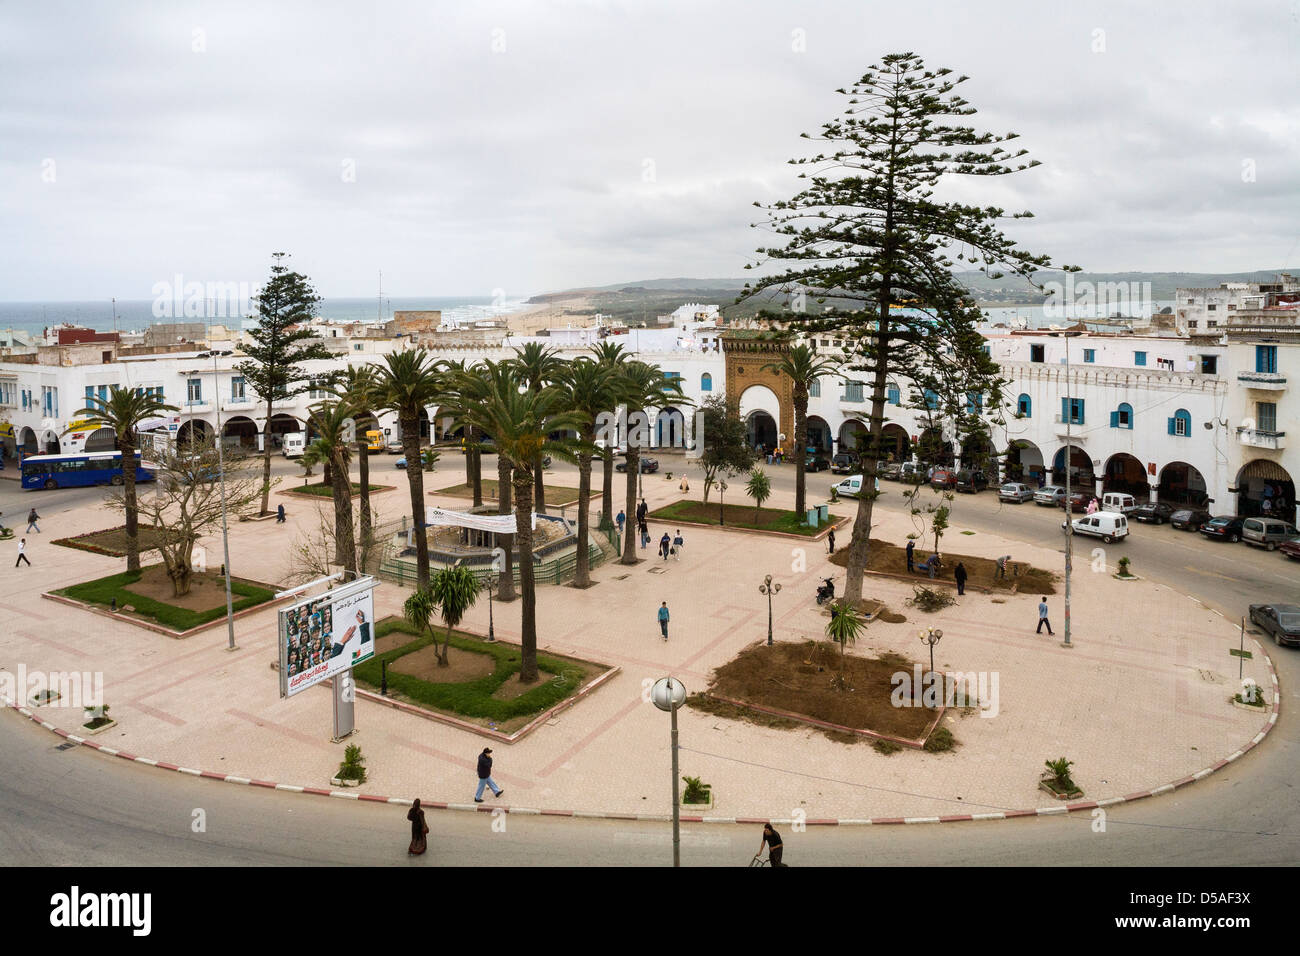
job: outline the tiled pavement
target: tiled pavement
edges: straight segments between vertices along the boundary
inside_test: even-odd
[[[681,770],[714,785],[715,816],[850,819],[942,816],[1059,806],[1035,787],[1044,759],[1067,755],[1089,802],[1139,793],[1194,775],[1248,746],[1269,721],[1227,704],[1236,687],[1236,628],[1192,598],[1149,582],[1125,583],[1089,570],[1089,546],[1076,557],[1073,651],[1060,648],[1062,595],[1049,599],[1057,638],[1035,635],[1037,595],[1020,595],[997,604],[987,595],[970,593],[956,606],[928,616],[903,606],[911,587],[904,581],[869,577],[864,592],[907,614],[907,624],[873,623],[855,652],[897,651],[919,662],[926,649],[915,635],[920,622],[944,628],[935,661],[942,670],[998,674],[998,716],[945,718],[961,745],[953,754],[878,754],[867,744],[841,745],[812,730],[776,731],[684,709],[681,713]],[[600,567],[593,589],[539,588],[538,617],[542,648],[617,664],[622,672],[600,690],[515,745],[495,744],[496,775],[512,807],[659,815],[669,809],[668,719],[641,696],[647,682],[671,672],[693,690],[705,688],[710,670],[766,634],[766,604],[756,588],[768,572],[785,586],[775,600],[777,640],[819,636],[825,621],[812,599],[819,575],[843,572],[827,564],[824,543],[686,528],[683,560]],[[0,663],[5,669],[104,671],[107,701],[119,726],[94,739],[97,744],[220,775],[327,789],[343,747],[330,743],[331,697],[324,687],[281,701],[274,671],[275,612],[268,610],[236,622],[239,651],[228,653],[224,626],[180,641],[40,599],[41,591],[112,572],[125,562],[47,545],[52,536],[117,523],[108,512],[76,515],[76,527],[49,527],[30,548],[33,568],[4,566]],[[371,777],[359,792],[464,804],[473,796],[475,756],[486,743],[477,735],[360,700],[356,718]],[[281,581],[294,535],[311,520],[311,503],[290,499],[290,524],[238,523],[231,526],[232,566],[248,577]],[[1009,552],[1041,566],[1060,567],[1060,554],[987,535],[962,536],[954,528],[945,539],[945,549],[990,557]],[[878,512],[876,535],[900,542],[911,527],[906,517]],[[1265,648],[1246,640],[1255,657],[1244,668],[1274,697]],[[376,593],[376,614],[399,613],[405,591],[382,583]],[[498,639],[518,638],[517,604],[496,606]],[[76,733],[81,712],[42,706],[39,719]],[[678,496],[675,483],[646,478],[651,508]],[[671,641],[660,641],[654,613],[663,599],[672,609]],[[377,497],[386,516],[399,512],[405,488]],[[487,606],[468,614],[466,628],[486,632]]]

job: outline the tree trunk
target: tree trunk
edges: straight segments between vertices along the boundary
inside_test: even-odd
[[[355,576],[357,571],[356,548],[353,530],[353,521],[350,482],[347,468],[340,452],[336,457],[333,463],[332,495],[334,503],[335,527],[335,562],[342,565]]]
[[[435,656],[440,667],[449,667],[449,651],[451,631],[452,629],[449,623],[446,628],[445,639],[440,650],[435,640]]]
[[[366,440],[358,441],[358,454],[360,493],[359,535],[360,535],[358,564],[360,572],[366,573],[373,541],[372,522],[369,485],[368,446]]]
[[[273,400],[268,398],[266,405],[266,420],[263,431],[263,486],[261,499],[260,514],[265,515],[269,513],[269,499],[271,476],[271,435],[270,426],[273,413]]]
[[[627,466],[626,477],[626,506],[627,524],[629,531],[625,538],[621,564],[632,565],[637,562],[636,554],[637,538],[639,534],[637,527],[636,514],[637,498],[636,494],[639,471],[639,449],[631,443],[629,435],[626,459]]]
[[[585,452],[578,455],[579,476],[578,511],[578,547],[575,572],[575,586],[585,588],[590,586],[590,559],[588,543],[589,527],[589,508],[592,456]]]
[[[402,432],[403,451],[408,464],[406,469],[410,493],[417,563],[417,586],[422,589],[429,587],[429,555],[425,520],[426,514],[423,487],[423,472],[419,466],[419,450],[418,417],[398,420]]]
[[[129,435],[118,443],[122,458],[127,568],[127,572],[138,572],[141,565],[138,532],[138,512],[136,482],[135,444],[134,435]]]
[[[875,500],[874,491],[878,456],[873,453],[863,463],[863,486],[859,495],[846,562],[845,601],[856,607],[862,599],[863,579],[869,555],[872,517]],[[870,449],[879,449],[883,430],[886,394],[889,350],[888,340],[889,334],[888,303],[890,299],[889,287],[886,283],[876,339],[875,370],[872,389]]]
[[[532,510],[532,481],[528,469],[518,469],[514,471],[513,482],[516,499],[517,540],[520,557],[520,593],[522,598],[521,617],[521,668],[519,674],[520,682],[526,684],[538,682],[539,676],[537,659],[536,604],[531,522]]]
[[[540,453],[533,465],[534,489],[533,498],[535,511],[540,514],[547,514],[546,508],[543,469]]]
[[[795,515],[802,516],[806,510],[806,477],[805,473],[807,437],[807,413],[808,395],[796,393],[794,397],[796,457]]]
[[[480,453],[476,447],[479,437],[476,429],[472,427],[466,428],[467,442],[467,478],[472,488],[472,507],[478,507],[483,504],[482,492],[481,461]]]
[[[499,578],[497,599],[501,601],[513,601],[516,597],[514,582],[512,554],[514,550],[514,536],[506,534],[496,536],[504,554],[504,565]],[[511,486],[513,478],[510,462],[504,456],[498,455],[498,514],[508,514],[511,510]]]
[[[603,477],[602,482],[602,516],[612,522],[613,518],[612,507],[613,481],[613,451],[607,447],[602,452]]]

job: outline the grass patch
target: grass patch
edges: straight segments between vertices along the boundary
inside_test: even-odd
[[[118,609],[129,605],[134,608],[134,614],[176,631],[186,631],[224,616],[226,612],[224,601],[211,608],[197,610],[179,607],[161,600],[133,592],[130,587],[138,582],[147,569],[137,572],[125,572],[70,586],[53,592],[88,604],[108,608],[115,599]],[[274,600],[274,592],[241,579],[232,579],[231,586],[233,600],[232,609],[236,612],[260,605]]]
[[[949,730],[939,726],[929,736],[923,745],[924,750],[931,753],[952,751],[958,742]]]
[[[546,504],[559,506],[576,502],[578,498],[578,489],[573,487],[544,485],[545,500]],[[431,493],[456,497],[473,498],[472,485],[467,482],[435,490]],[[481,483],[483,499],[497,500],[497,480],[484,478]],[[600,498],[600,494],[598,489],[593,489],[592,499]]]
[[[51,544],[114,557],[122,557],[127,553],[126,544],[126,531],[124,526],[52,540]],[[138,530],[137,538],[140,553],[155,549],[162,536],[159,530],[151,525],[147,526],[141,525]]]
[[[802,523],[804,516],[787,510],[761,508],[756,510],[752,505],[736,504],[726,504],[725,509],[725,526],[762,531],[768,531],[807,536],[816,536],[839,517],[831,514],[831,521],[815,528]],[[649,513],[647,518],[672,523],[689,523],[713,526],[719,526],[719,505],[715,503],[705,504],[701,502],[684,500],[675,502]]]
[[[301,494],[305,494],[332,499],[333,495],[332,485],[321,482],[286,487],[283,491]],[[392,486],[370,484],[368,489],[371,493],[390,490]],[[351,493],[355,496],[361,493],[362,487],[359,482],[350,482]]]
[[[534,715],[562,701],[578,690],[596,666],[538,654],[538,666],[543,675],[535,687],[510,700],[492,696],[505,682],[518,673],[521,665],[521,650],[516,644],[488,643],[472,635],[452,630],[450,654],[473,653],[490,656],[495,661],[492,673],[478,679],[460,683],[438,683],[396,671],[392,666],[397,659],[431,645],[432,638],[401,618],[388,618],[376,626],[376,640],[396,632],[411,638],[357,666],[352,671],[357,682],[376,690],[380,687],[382,662],[388,661],[388,687],[422,706],[471,718],[501,722]]]
[[[903,749],[902,745],[889,740],[877,739],[872,744],[873,748],[879,753],[883,755],[888,756],[895,754]]]

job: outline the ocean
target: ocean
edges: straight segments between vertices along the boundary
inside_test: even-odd
[[[140,331],[155,323],[204,321],[202,316],[156,317],[152,300],[95,300],[97,301],[0,302],[0,329],[22,330],[39,335],[44,328],[62,323],[68,323],[101,331]],[[447,318],[459,321],[473,321],[517,312],[524,307],[524,300],[501,300],[486,296],[472,297],[431,296],[384,299],[381,307],[378,297],[360,298],[326,298],[321,302],[320,317],[343,321],[375,321],[391,319],[394,311],[439,310]],[[216,324],[234,324],[230,319],[220,317],[211,319]]]

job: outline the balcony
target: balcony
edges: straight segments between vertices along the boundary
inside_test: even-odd
[[[1285,432],[1248,428],[1243,426],[1236,429],[1240,444],[1251,447],[1279,451],[1285,449]]]
[[[1278,373],[1256,372],[1241,372],[1238,376],[1238,381],[1249,389],[1261,391],[1284,391],[1287,387],[1287,380],[1285,376]]]

